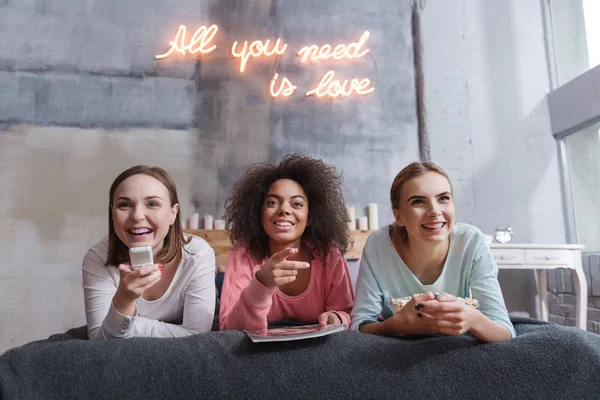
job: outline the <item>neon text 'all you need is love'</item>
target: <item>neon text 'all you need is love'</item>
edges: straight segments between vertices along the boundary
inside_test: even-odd
[[[213,44],[218,31],[218,25],[201,26],[188,38],[187,28],[181,24],[173,40],[169,42],[170,49],[163,54],[156,55],[156,59],[161,60],[177,54],[206,56],[217,50],[217,45]],[[370,34],[366,30],[357,41],[347,44],[343,43],[333,46],[329,44],[304,46],[296,53],[301,64],[316,63],[329,60],[347,60],[364,58],[371,50],[365,46]],[[325,74],[314,88],[304,94],[308,96],[338,98],[338,97],[361,96],[367,95],[375,90],[369,78],[360,79],[356,78],[342,80],[336,79],[335,73],[332,69]],[[252,59],[271,57],[280,57],[286,53],[288,46],[280,37],[275,40],[269,39],[239,42],[235,42],[231,45],[230,54],[240,62],[239,71],[244,73]],[[298,88],[286,77],[281,77],[276,72],[269,83],[269,90],[272,97],[290,97]]]

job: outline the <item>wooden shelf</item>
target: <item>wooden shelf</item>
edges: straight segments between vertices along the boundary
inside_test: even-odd
[[[202,238],[208,242],[215,251],[216,261],[218,265],[226,265],[228,257],[232,244],[229,238],[224,230],[208,230],[200,229],[196,230],[190,229],[186,229],[185,232]],[[354,239],[354,246],[346,254],[346,259],[356,259],[360,258],[367,239],[371,232],[372,231],[362,231],[356,230],[351,232]]]

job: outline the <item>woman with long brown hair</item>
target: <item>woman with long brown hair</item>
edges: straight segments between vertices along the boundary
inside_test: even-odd
[[[92,247],[84,257],[82,269],[88,335],[90,340],[97,340],[136,337],[181,337],[211,330],[215,306],[215,286],[214,282],[215,258],[213,249],[202,239],[191,235],[185,236],[181,228],[179,203],[175,183],[162,168],[139,165],[126,170],[117,177],[110,187],[108,213],[108,236]],[[135,269],[130,265],[129,248],[149,245],[152,249],[154,264]]]

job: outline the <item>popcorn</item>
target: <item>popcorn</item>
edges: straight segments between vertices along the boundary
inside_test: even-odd
[[[400,311],[412,298],[412,296],[408,296],[406,297],[390,297],[389,299],[390,307],[392,311],[394,314]]]
[[[389,297],[389,302],[390,308],[394,314],[395,313],[399,312],[407,303],[411,301],[414,296],[421,295],[423,293],[417,293],[412,296],[400,297]],[[463,301],[466,305],[478,309],[479,307],[478,300],[471,298],[464,298],[458,297],[458,299]]]

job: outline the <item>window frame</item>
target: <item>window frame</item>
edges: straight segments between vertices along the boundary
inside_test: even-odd
[[[574,197],[568,151],[565,138],[587,127],[600,122],[600,65],[592,68],[568,82],[561,85],[558,79],[558,66],[554,25],[550,0],[543,0],[542,7],[550,85],[550,92],[546,95],[547,99],[552,133],[557,142],[557,147],[566,235],[567,242],[573,244],[578,243],[577,225],[575,212]]]

